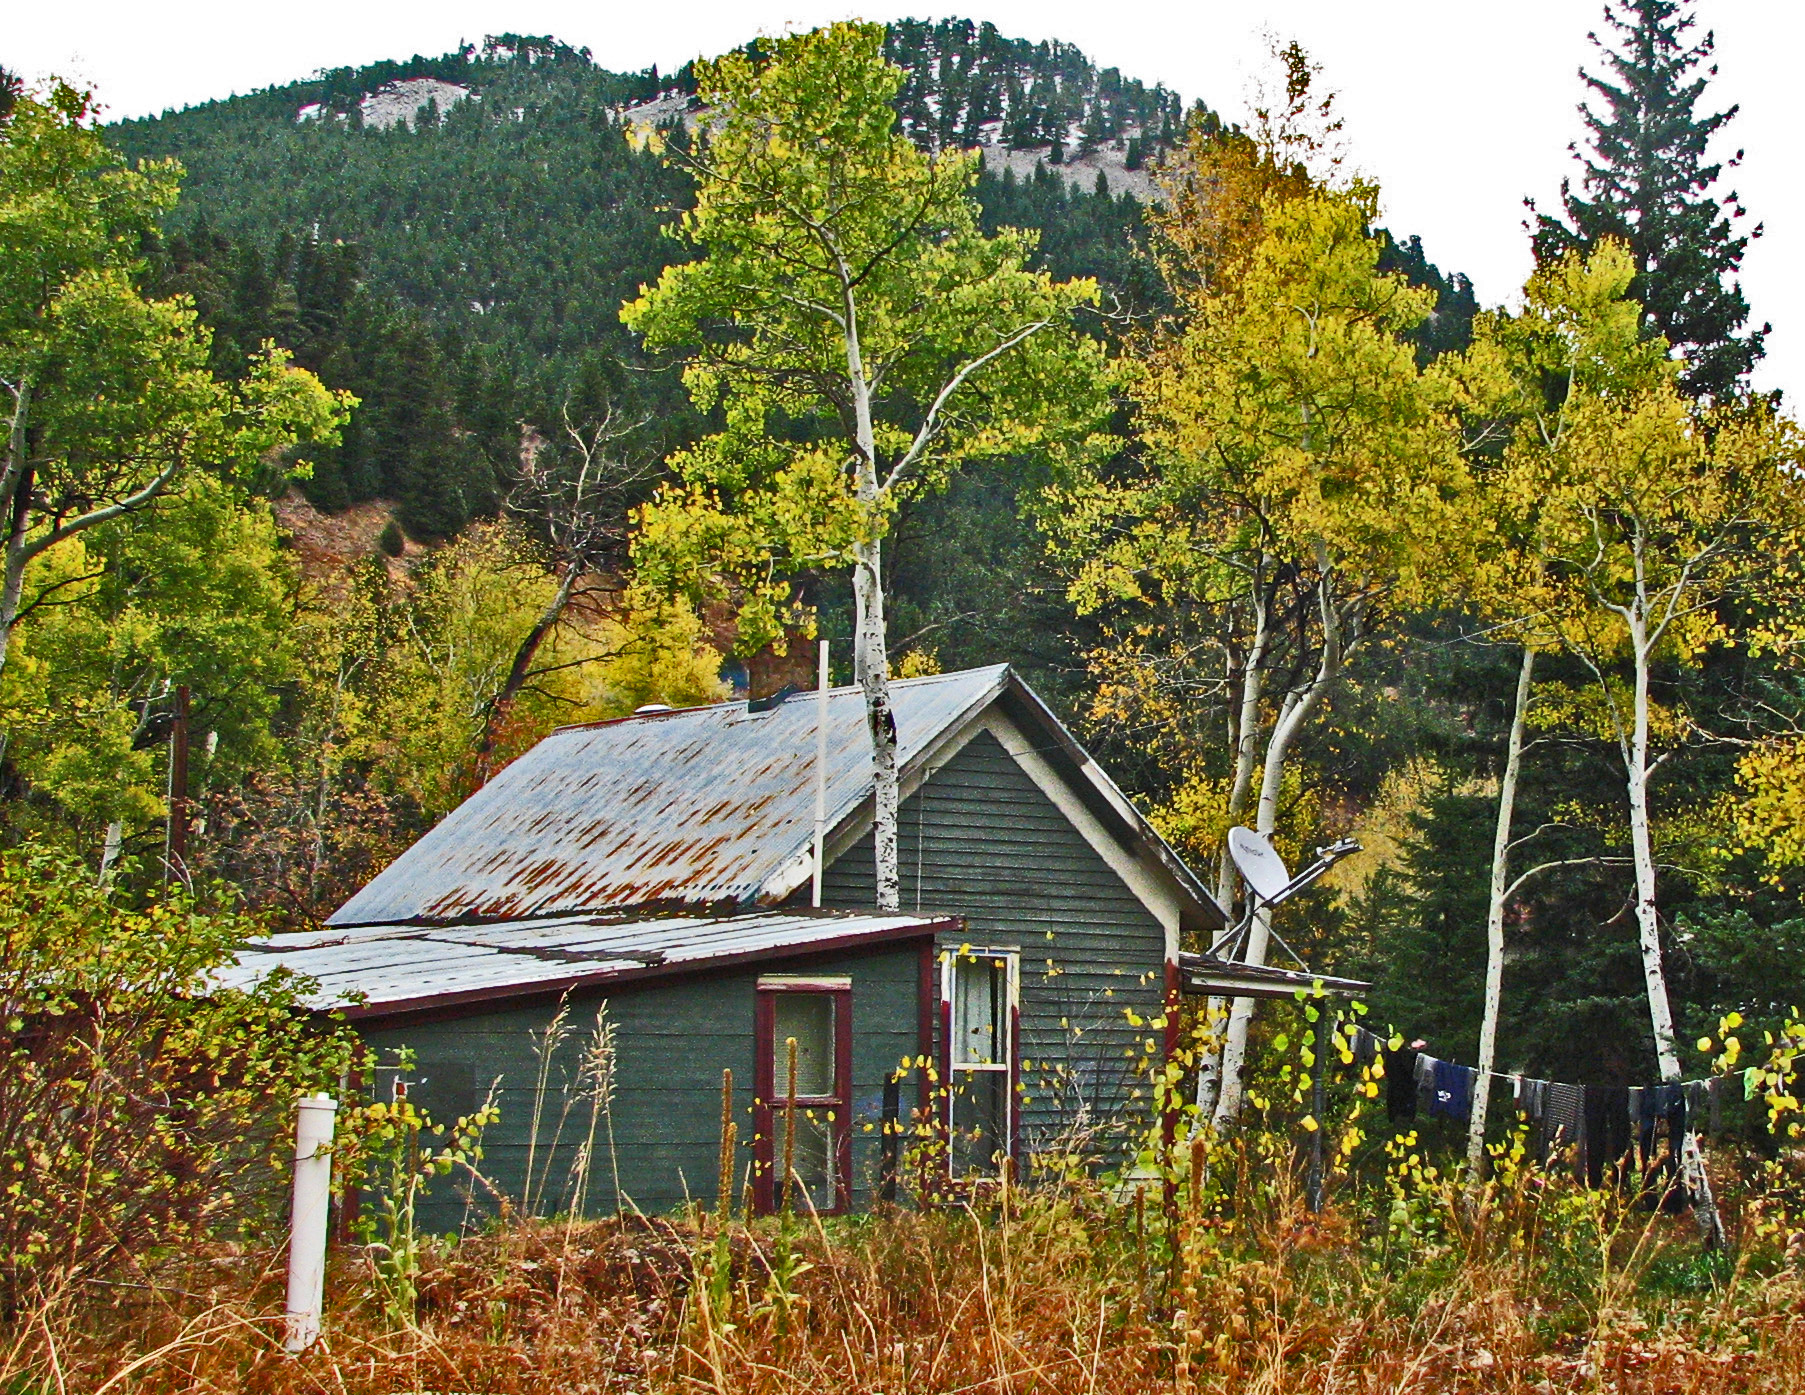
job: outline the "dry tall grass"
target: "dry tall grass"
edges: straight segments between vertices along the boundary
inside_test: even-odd
[[[225,1251],[189,1256],[118,1282],[54,1295],[12,1324],[0,1362],[0,1391],[22,1392],[639,1392],[1217,1392],[1331,1395],[1594,1390],[1653,1395],[1805,1392],[1805,1276],[1779,1252],[1748,1245],[1736,1261],[1701,1254],[1688,1220],[1648,1213],[1531,1172],[1464,1220],[1448,1195],[1426,1195],[1405,1229],[1355,1198],[1314,1218],[1303,1211],[1285,1178],[1256,1178],[1246,1158],[1239,1215],[1151,1192],[1126,1204],[1087,1188],[993,1196],[985,1210],[896,1211],[879,1217],[793,1222],[791,1278],[778,1294],[782,1245],[775,1220],[721,1227],[718,1219],[519,1223],[428,1252],[416,1322],[390,1327],[367,1259],[353,1248],[339,1251],[328,1291],[328,1339],[299,1360],[281,1352],[280,1255]]]

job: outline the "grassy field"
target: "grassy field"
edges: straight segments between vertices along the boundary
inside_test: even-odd
[[[12,1319],[0,1371],[0,1392],[516,1392],[1103,1392],[1180,1391],[1301,1393],[1614,1391],[1666,1395],[1805,1391],[1805,1284],[1799,1245],[1762,1199],[1726,1180],[1733,1250],[1703,1252],[1691,1222],[1530,1169],[1513,1173],[1471,1208],[1442,1180],[1401,1166],[1388,1183],[1344,1188],[1318,1216],[1303,1209],[1285,1158],[1254,1140],[1218,1152],[1193,1202],[1189,1177],[1127,1197],[1087,1185],[993,1194],[978,1204],[860,1218],[739,1221],[714,1217],[504,1223],[477,1237],[425,1246],[412,1303],[399,1315],[377,1251],[344,1245],[334,1254],[325,1341],[300,1359],[282,1352],[280,1253],[215,1249],[52,1294]]]

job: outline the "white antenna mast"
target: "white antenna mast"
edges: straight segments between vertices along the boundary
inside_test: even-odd
[[[827,695],[829,683],[829,642],[823,638],[820,642],[816,713],[817,717],[812,892],[812,906],[818,909],[822,903],[826,789]]]

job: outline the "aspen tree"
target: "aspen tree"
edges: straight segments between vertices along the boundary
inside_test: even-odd
[[[188,298],[149,299],[140,288],[146,270],[140,250],[176,197],[181,171],[173,161],[128,167],[102,140],[86,94],[59,84],[47,96],[20,95],[0,125],[0,459],[0,668],[28,601],[28,580],[53,550],[117,519],[146,509],[178,487],[186,471],[206,468],[225,476],[248,475],[299,442],[333,444],[355,398],[326,390],[271,343],[254,357],[243,383],[222,383],[210,370],[211,335]]]
[[[1500,469],[1480,477],[1476,500],[1483,517],[1467,600],[1495,639],[1521,644],[1499,787],[1487,891],[1486,964],[1476,1070],[1478,1081],[1468,1122],[1467,1158],[1468,1196],[1473,1197],[1482,1183],[1491,1078],[1495,1070],[1505,962],[1505,919],[1512,897],[1530,878],[1564,863],[1542,863],[1510,879],[1511,853],[1527,840],[1513,838],[1516,798],[1520,782],[1538,651],[1559,648],[1559,630],[1550,622],[1547,579],[1530,520],[1522,515],[1508,487],[1509,471]],[[1460,365],[1469,453],[1495,456],[1499,440],[1518,451],[1555,448],[1561,439],[1572,394],[1564,389],[1549,394],[1548,382],[1569,383],[1588,376],[1599,351],[1584,335],[1550,335],[1532,319],[1516,320],[1501,312],[1480,316],[1474,342]],[[1633,328],[1620,316],[1615,326],[1625,348],[1634,342]]]
[[[1082,604],[1177,595],[1240,609],[1250,639],[1241,670],[1234,780],[1252,799],[1253,827],[1268,835],[1277,828],[1287,763],[1342,675],[1350,655],[1367,643],[1390,606],[1450,589],[1464,558],[1469,479],[1453,409],[1455,386],[1438,372],[1420,370],[1403,335],[1429,312],[1429,296],[1378,270],[1379,242],[1370,232],[1377,196],[1370,188],[1265,193],[1260,202],[1256,234],[1237,273],[1195,297],[1189,321],[1150,353],[1134,385],[1150,460],[1140,477],[1096,482],[1068,491],[1063,545],[1075,551],[1094,542],[1074,591]],[[1214,1118],[1225,1126],[1238,1115],[1251,1001],[1239,1000],[1230,1015]],[[1254,921],[1244,957],[1264,964],[1271,930],[1264,913]]]
[[[1570,253],[1532,278],[1524,321],[1546,343],[1564,347],[1569,368],[1544,386],[1562,399],[1562,430],[1555,440],[1522,442],[1509,453],[1501,486],[1544,563],[1548,611],[1565,648],[1591,671],[1597,690],[1600,727],[1618,751],[1624,775],[1638,935],[1655,1055],[1663,1082],[1679,1081],[1681,1062],[1663,958],[1650,804],[1653,780],[1689,734],[1682,716],[1658,713],[1653,691],[1657,665],[1696,666],[1714,646],[1734,641],[1726,618],[1731,606],[1753,602],[1786,576],[1801,539],[1800,440],[1796,429],[1761,399],[1700,407],[1682,393],[1664,343],[1639,338],[1636,305],[1625,297],[1636,268],[1622,245],[1609,241],[1585,259]],[[1721,1235],[1694,1136],[1687,1136],[1685,1156],[1689,1185],[1704,1199],[1699,1220],[1713,1240]]]
[[[883,26],[846,22],[697,64],[699,94],[709,110],[689,149],[670,154],[697,178],[697,200],[675,231],[701,255],[666,271],[621,313],[652,349],[693,348],[684,381],[700,410],[721,412],[722,429],[670,461],[680,479],[642,512],[635,554],[643,578],[700,596],[731,582],[744,649],[781,640],[786,623],[800,621],[790,587],[798,573],[850,571],[855,602],[854,669],[865,700],[874,758],[876,894],[880,909],[899,906],[897,740],[890,695],[882,561],[884,539],[899,506],[964,464],[1061,447],[1095,429],[1106,404],[1101,349],[1070,329],[1071,312],[1097,298],[1093,281],[1057,282],[1029,268],[1034,236],[1008,229],[984,236],[971,193],[979,162],[972,152],[923,153],[898,129],[892,104],[905,73],[883,58]]]
[[[1484,522],[1468,600],[1496,638],[1522,645],[1501,776],[1487,897],[1487,960],[1477,1065],[1480,1080],[1468,1126],[1468,1188],[1482,1181],[1490,1077],[1495,1069],[1505,956],[1504,925],[1509,903],[1530,879],[1569,862],[1539,862],[1510,877],[1512,853],[1536,835],[1513,839],[1513,821],[1539,652],[1558,651],[1563,643],[1561,604],[1538,533],[1541,500],[1519,487],[1530,460],[1559,456],[1582,405],[1598,394],[1621,396],[1661,377],[1664,346],[1639,334],[1635,304],[1624,299],[1618,274],[1601,261],[1591,275],[1576,262],[1538,273],[1525,290],[1530,310],[1517,317],[1499,311],[1479,317],[1473,345],[1460,365],[1470,448],[1484,455],[1503,437],[1506,445],[1498,468],[1481,478],[1478,499]]]

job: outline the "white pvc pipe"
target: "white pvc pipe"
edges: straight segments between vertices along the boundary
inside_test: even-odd
[[[813,845],[812,906],[818,909],[822,903],[825,819],[826,773],[826,721],[829,674],[829,643],[824,638],[819,645],[816,721],[815,788]]]
[[[291,1352],[303,1352],[319,1338],[321,1327],[331,1172],[331,1146],[334,1139],[336,1102],[330,1095],[302,1096],[297,1102],[296,1141],[286,1313],[286,1349]]]

